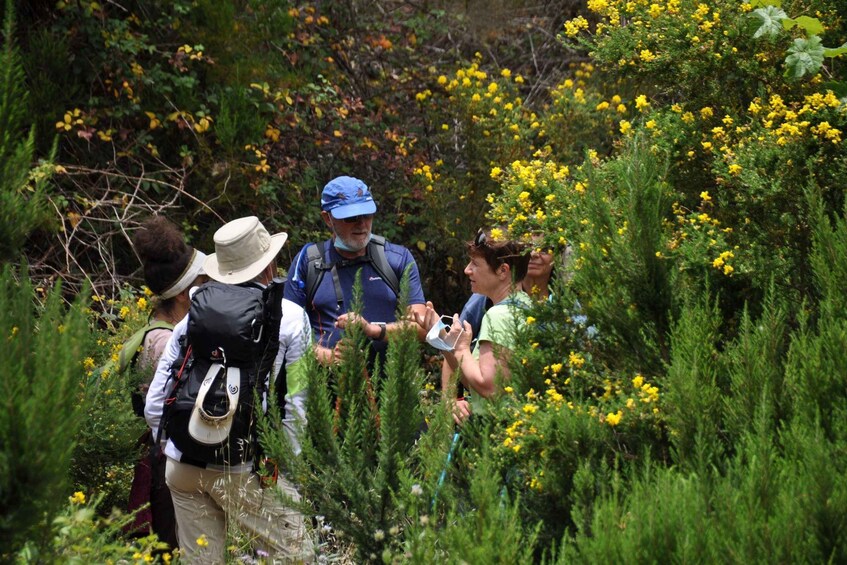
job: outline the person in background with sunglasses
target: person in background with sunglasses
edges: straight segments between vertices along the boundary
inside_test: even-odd
[[[321,217],[331,233],[330,239],[316,245],[321,257],[317,262],[310,260],[308,249],[314,244],[306,244],[295,257],[289,270],[289,282],[285,289],[285,298],[302,306],[306,311],[317,340],[314,349],[319,362],[328,365],[338,362],[344,346],[344,331],[350,323],[359,323],[372,345],[372,354],[384,355],[390,335],[405,323],[396,319],[397,293],[385,278],[389,273],[381,273],[376,262],[377,253],[383,253],[388,265],[399,282],[408,268],[410,314],[416,313],[422,317],[425,312],[425,301],[416,262],[408,249],[373,235],[372,226],[377,207],[368,186],[359,179],[347,176],[340,176],[332,180],[323,188],[321,200]],[[356,317],[348,313],[353,297],[353,290],[356,274],[361,270],[363,305],[361,315]],[[310,271],[322,271],[317,288],[309,293]]]
[[[479,230],[475,240],[468,244],[470,260],[464,271],[471,281],[471,290],[490,299],[493,304],[483,315],[478,336],[474,336],[470,322],[460,320],[458,313],[445,320],[435,311],[431,302],[427,302],[425,315],[416,319],[427,332],[427,341],[442,351],[445,362],[442,369],[442,390],[449,390],[452,379],[459,373],[462,385],[474,394],[470,403],[466,397],[457,398],[453,413],[458,424],[464,421],[472,412],[471,403],[477,404],[480,397],[489,397],[496,391],[497,379],[509,378],[508,359],[514,346],[513,328],[523,323],[522,310],[531,305],[531,297],[519,286],[527,273],[530,257],[529,249],[523,243],[511,240],[496,239],[491,235],[505,233],[503,229]]]

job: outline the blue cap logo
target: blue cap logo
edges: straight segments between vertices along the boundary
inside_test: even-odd
[[[322,192],[321,203],[322,210],[329,212],[335,219],[343,219],[356,216],[375,213],[377,208],[370,191],[365,183],[359,179],[347,176],[340,176],[327,183]]]

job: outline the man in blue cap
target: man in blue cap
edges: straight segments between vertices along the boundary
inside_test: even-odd
[[[409,280],[409,311],[422,317],[425,313],[425,302],[417,266],[409,250],[372,233],[373,218],[377,208],[368,186],[356,177],[340,176],[327,183],[322,192],[321,216],[332,234],[331,238],[318,244],[309,243],[300,250],[289,269],[289,282],[285,289],[285,298],[302,306],[307,312],[316,338],[315,353],[320,363],[331,364],[338,361],[343,345],[344,330],[349,323],[359,322],[371,342],[375,353],[384,354],[389,336],[403,325],[396,318],[399,282],[407,271]],[[363,301],[361,316],[355,319],[347,312],[352,303],[355,278],[360,269]]]

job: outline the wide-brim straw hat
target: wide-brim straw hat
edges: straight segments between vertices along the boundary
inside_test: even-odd
[[[269,264],[280,251],[287,239],[287,233],[281,232],[271,236],[256,216],[250,216],[231,221],[220,228],[214,235],[215,253],[208,256],[203,267],[207,275],[217,281],[229,284],[238,284],[252,280]]]

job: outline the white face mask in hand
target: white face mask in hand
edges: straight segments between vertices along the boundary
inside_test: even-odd
[[[442,316],[432,328],[428,332],[426,338],[427,343],[437,349],[444,351],[452,351],[461,336],[465,332],[463,327],[454,338],[449,335],[449,329],[452,325],[454,319],[450,316]],[[445,329],[447,330],[442,339],[441,332]]]

